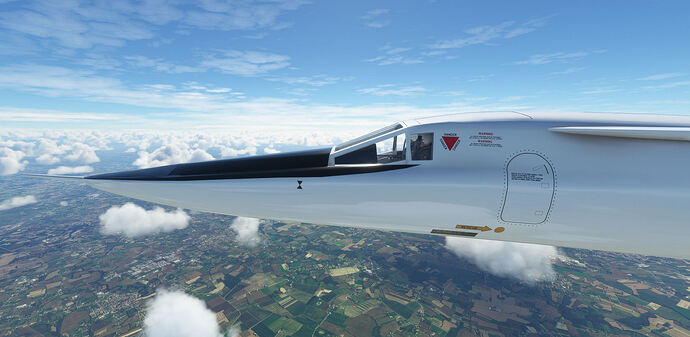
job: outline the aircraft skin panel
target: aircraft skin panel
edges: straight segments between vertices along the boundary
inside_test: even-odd
[[[599,126],[579,127],[574,126],[570,127],[557,127],[549,129],[554,132],[578,135],[600,136],[644,139],[663,140],[690,141],[690,127],[650,127],[628,126]]]
[[[530,224],[539,224],[545,222],[549,214],[553,200],[555,188],[555,179],[552,165],[542,156],[537,153],[521,153],[509,160],[506,169],[506,190],[501,213],[501,221]]]
[[[433,160],[411,160],[409,142],[406,151],[406,159],[392,164],[402,168],[367,173],[309,177],[305,176],[192,180],[114,180],[103,178],[82,180],[97,188],[138,199],[189,209],[242,216],[428,234],[432,232],[468,234],[475,238],[604,250],[690,259],[690,224],[690,177],[686,174],[690,163],[690,143],[683,141],[664,141],[615,137],[580,137],[549,131],[550,128],[572,125],[572,120],[551,120],[520,118],[513,120],[500,120],[422,124],[407,123],[407,136],[423,133],[433,133]],[[509,165],[516,158],[526,159],[519,168]],[[515,199],[511,199],[511,187],[518,187]],[[546,161],[549,173],[539,171]],[[679,121],[665,126],[684,127]]]

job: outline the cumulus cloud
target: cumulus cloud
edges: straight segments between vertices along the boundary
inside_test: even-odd
[[[93,172],[93,168],[89,166],[79,166],[73,167],[63,166],[59,166],[59,167],[52,169],[48,170],[48,174],[52,175],[67,174],[73,174],[86,173]]]
[[[0,211],[7,210],[35,203],[38,201],[33,195],[28,195],[21,197],[14,197],[8,200],[0,202]]]
[[[113,234],[121,234],[128,237],[134,237],[163,232],[169,232],[178,229],[183,229],[187,227],[191,217],[181,209],[169,212],[160,207],[156,207],[151,210],[147,210],[133,203],[129,202],[121,206],[114,206],[109,209],[103,214],[99,216],[101,226],[101,232],[106,235]]]
[[[45,155],[51,155],[62,154],[65,150],[65,146],[59,146],[55,140],[45,138],[40,140],[38,146],[36,154],[40,156]]]
[[[15,174],[24,169],[28,163],[26,160],[22,160],[25,156],[25,152],[10,149],[10,148],[5,147],[0,149],[0,175],[10,175]]]
[[[446,237],[446,248],[453,252],[460,257],[468,259],[482,270],[501,277],[511,277],[530,284],[541,281],[548,281],[553,279],[554,275],[552,262],[558,255],[556,248],[551,246],[529,244],[487,240]]]
[[[20,140],[8,139],[10,140],[2,141],[0,138],[0,148],[5,148],[23,153],[26,156],[33,156],[34,143]]]
[[[231,227],[237,234],[236,239],[239,244],[249,247],[255,247],[261,241],[258,230],[260,222],[259,219],[241,217],[237,217],[232,221]]]
[[[264,148],[263,151],[266,154],[273,154],[280,153],[280,151],[275,149],[273,146],[273,144],[272,144],[269,146]]]
[[[162,146],[151,152],[145,151],[140,151],[138,154],[139,156],[133,164],[141,168],[147,168],[180,163],[206,161],[215,159],[214,157],[202,149],[191,149],[187,143],[174,143],[172,144]]]
[[[95,163],[100,161],[99,157],[95,154],[95,149],[85,144],[77,143],[71,146],[71,152],[63,158],[67,161],[84,164],[88,164]]]
[[[232,157],[250,155],[256,155],[257,151],[257,148],[252,146],[253,147],[249,147],[242,149],[238,149],[231,147],[222,147],[221,150],[221,156],[224,157]]]
[[[240,327],[231,327],[227,330],[226,335],[228,337],[239,337],[241,332],[242,331],[238,328]]]
[[[158,292],[155,298],[149,302],[150,309],[148,312],[144,321],[144,335],[148,337],[222,337],[223,335],[217,322],[215,313],[207,307],[203,301],[185,293],[180,291],[167,291],[163,290]]]
[[[35,159],[36,163],[43,165],[51,165],[56,164],[61,161],[60,160],[59,158],[49,154],[44,154],[39,156]]]

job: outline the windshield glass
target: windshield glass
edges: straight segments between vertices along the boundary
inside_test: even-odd
[[[385,127],[364,135],[351,140],[340,144],[335,147],[335,151],[339,151],[346,148],[366,141],[380,136],[392,131],[397,130],[404,127],[399,123],[397,123],[392,125]]]
[[[382,164],[396,162],[405,160],[406,155],[406,136],[403,134],[393,135],[387,138],[352,151],[345,151],[346,153],[335,157],[335,164],[373,164],[377,163]]]

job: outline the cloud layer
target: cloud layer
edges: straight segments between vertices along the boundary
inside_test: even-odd
[[[50,174],[75,174],[93,172],[92,167],[85,164],[101,161],[96,151],[110,151],[114,148],[122,146],[126,149],[125,153],[136,153],[138,156],[125,155],[134,167],[145,168],[164,165],[250,155],[274,153],[302,148],[335,144],[364,132],[368,129],[355,129],[345,132],[324,131],[320,132],[307,132],[303,130],[251,132],[246,130],[233,132],[221,131],[174,131],[170,132],[146,131],[42,130],[0,129],[0,175],[12,175],[26,169],[34,173],[49,171]]]
[[[532,284],[536,282],[553,280],[554,274],[552,262],[558,255],[556,248],[551,246],[538,245],[487,240],[446,237],[446,248],[453,252],[460,257],[468,259],[482,270],[498,276],[514,278],[524,282]]]
[[[212,160],[215,158],[202,149],[192,149],[185,143],[176,143],[162,146],[151,152],[141,151],[138,153],[139,157],[133,164],[141,168],[148,168],[179,163],[194,162]]]
[[[180,209],[169,212],[165,211],[163,208],[157,207],[151,210],[147,210],[131,202],[120,206],[114,206],[109,209],[103,214],[99,216],[101,226],[101,232],[106,235],[113,234],[121,234],[128,237],[134,237],[162,232],[169,232],[174,230],[186,228],[190,222],[190,217],[187,213]]]
[[[89,166],[79,166],[73,167],[63,166],[59,166],[59,167],[52,169],[48,170],[48,174],[52,175],[69,174],[73,174],[86,173],[93,172],[93,168]]]
[[[206,304],[202,301],[181,291],[172,291],[168,292],[163,290],[158,292],[155,298],[149,303],[150,308],[144,321],[144,335],[148,337],[223,337],[216,319],[216,314],[211,310],[207,308]]]
[[[209,30],[246,30],[264,28],[280,29],[286,26],[277,19],[286,12],[298,9],[305,1],[281,0],[264,2],[244,1],[237,2],[211,1],[192,2],[184,1],[167,2],[163,1],[75,3],[69,2],[49,2],[37,0],[23,2],[24,8],[13,10],[6,10],[0,13],[0,27],[22,34],[54,43],[60,46],[72,49],[87,49],[96,46],[119,47],[130,41],[154,39],[159,25],[179,25],[183,27],[193,27]]]
[[[17,173],[25,168],[28,162],[22,159],[26,156],[22,151],[16,151],[9,148],[0,148],[0,176],[13,174]]]
[[[36,203],[37,199],[32,195],[29,195],[21,197],[14,197],[8,200],[0,202],[0,211],[6,210],[31,204]]]
[[[261,239],[258,230],[260,222],[259,219],[242,217],[238,217],[233,220],[231,227],[237,233],[236,239],[240,245],[251,247],[255,247],[260,243]]]

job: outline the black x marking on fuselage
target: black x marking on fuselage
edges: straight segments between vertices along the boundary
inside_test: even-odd
[[[301,180],[299,180],[297,181],[298,185],[297,189],[303,189],[301,185],[303,181]]]

